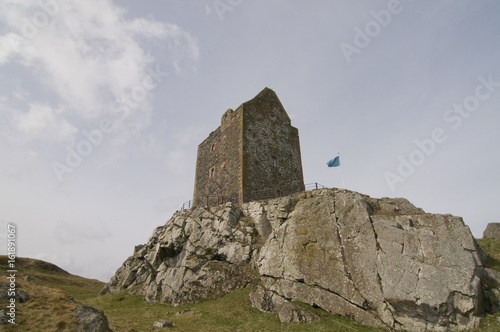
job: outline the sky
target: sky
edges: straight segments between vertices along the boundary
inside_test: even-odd
[[[0,254],[6,254],[8,225],[15,226],[16,255],[50,261],[76,275],[107,281],[138,244],[146,243],[154,228],[163,224],[193,195],[197,145],[219,126],[222,113],[256,96],[265,86],[274,89],[299,132],[305,183],[317,182],[328,187],[342,187],[342,171],[346,188],[375,197],[403,197],[427,212],[461,216],[475,237],[480,238],[488,222],[499,222],[500,165],[500,2],[493,0],[376,0],[319,0],[313,1],[285,0],[142,0],[43,1],[6,0],[0,1]],[[340,153],[341,168],[328,168],[325,163]]]

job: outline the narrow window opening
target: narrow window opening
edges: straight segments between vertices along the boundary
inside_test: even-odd
[[[226,161],[222,163],[221,168],[224,169],[227,167],[227,162]]]
[[[211,151],[215,151],[216,149],[216,143],[214,143],[211,147]]]
[[[277,158],[274,156],[271,157],[272,165],[273,167],[277,167]]]
[[[213,178],[215,175],[215,166],[213,167],[209,170],[209,178]]]

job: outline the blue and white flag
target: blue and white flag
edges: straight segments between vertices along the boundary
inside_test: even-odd
[[[336,167],[340,166],[340,163],[339,156],[336,156],[335,158],[327,162],[328,167]]]

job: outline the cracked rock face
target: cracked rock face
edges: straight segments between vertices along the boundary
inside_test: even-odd
[[[149,301],[158,301],[175,305],[219,298],[239,288],[256,286],[259,281],[258,276],[248,263],[251,258],[254,226],[241,215],[241,210],[230,204],[220,208],[205,209],[201,208],[176,213],[164,226],[157,227],[146,245],[135,246],[134,254],[125,261],[101,292],[105,293],[129,289],[131,294],[142,295]]]
[[[292,299],[318,306],[329,312],[350,317],[360,322],[370,325],[417,331],[430,329],[469,328],[474,325],[481,308],[481,294],[480,279],[482,266],[473,237],[461,218],[445,215],[426,214],[403,199],[374,199],[349,191],[325,190],[314,194],[304,195],[297,201],[284,222],[273,223],[273,231],[260,251],[257,263],[264,288],[287,299]]]
[[[260,286],[250,297],[252,304],[263,311],[276,311],[282,321],[308,321],[316,319],[289,301],[300,301],[332,313],[348,317],[368,325],[414,331],[461,329],[472,328],[477,322],[482,310],[481,278],[483,270],[478,248],[468,228],[460,218],[449,215],[428,214],[403,199],[374,199],[352,191],[333,189],[323,189],[277,199],[247,203],[240,208],[229,204],[216,208],[207,209],[201,208],[177,213],[163,226],[157,228],[146,245],[136,247],[134,255],[127,260],[103,290],[103,293],[126,289],[136,294],[144,295],[147,300],[178,304],[220,297],[238,288]]]

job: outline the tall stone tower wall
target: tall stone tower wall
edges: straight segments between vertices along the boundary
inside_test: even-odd
[[[277,96],[271,89],[265,88],[256,97],[240,106],[234,111],[230,109],[223,114],[220,127],[211,133],[198,147],[194,195],[193,202],[194,206],[214,205],[227,201],[242,203],[260,199],[264,199],[293,194],[304,190],[298,130],[291,126],[290,120]]]
[[[193,201],[194,205],[216,205],[222,201],[240,201],[240,195],[242,187],[241,166],[242,134],[242,109],[234,111],[230,109],[224,113],[221,119],[221,126],[214,131],[198,146],[194,196]]]
[[[289,195],[304,190],[298,130],[291,126],[291,122],[284,108],[274,92],[269,89],[265,89],[252,100],[243,104],[244,115],[243,120],[243,202]]]

